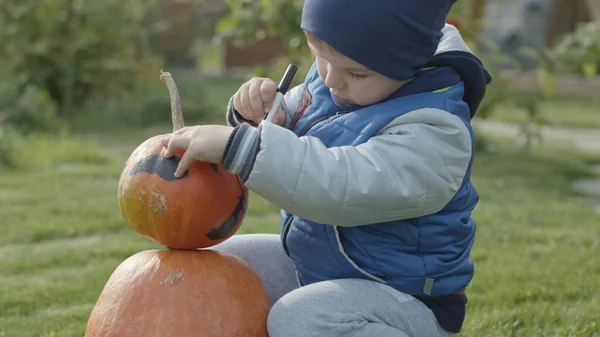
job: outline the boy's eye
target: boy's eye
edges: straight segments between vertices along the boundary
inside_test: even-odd
[[[351,72],[349,72],[350,77],[354,79],[363,79],[368,76],[365,74],[358,74]]]

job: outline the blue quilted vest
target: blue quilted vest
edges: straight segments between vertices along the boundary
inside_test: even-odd
[[[440,211],[434,214],[406,220],[369,224],[353,227],[344,227],[318,223],[281,211],[282,218],[281,237],[285,251],[294,263],[300,282],[304,285],[326,280],[346,278],[359,278],[373,280],[384,283],[402,292],[417,296],[434,297],[460,292],[472,279],[474,268],[469,254],[474,241],[475,225],[470,215],[478,200],[478,195],[470,181],[472,159],[461,187],[452,200]],[[473,138],[468,105],[463,101],[464,83],[459,82],[442,91],[413,94],[396,98],[348,113],[338,113],[329,91],[313,67],[308,74],[304,86],[304,95],[311,98],[310,103],[293,126],[293,131],[299,136],[307,135],[319,138],[326,147],[356,146],[368,140],[394,119],[408,112],[423,108],[440,108],[460,118],[465,123]]]

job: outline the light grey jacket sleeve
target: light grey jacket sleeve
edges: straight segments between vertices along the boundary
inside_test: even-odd
[[[284,127],[288,128],[290,127],[294,116],[297,111],[298,106],[300,102],[302,92],[303,84],[301,84],[291,89],[284,95],[284,99],[282,102],[283,107],[286,114],[285,123]],[[240,124],[245,122],[250,124],[256,127],[256,124],[243,118],[233,107],[233,95],[229,101],[227,105],[226,112],[226,122],[228,126],[236,126]]]
[[[248,187],[274,204],[298,216],[317,222],[343,226],[354,226],[416,217],[433,213],[443,208],[459,189],[465,175],[472,153],[470,134],[462,121],[448,112],[436,109],[422,109],[405,114],[392,122],[378,135],[361,145],[327,148],[316,138],[309,136],[298,137],[290,131],[268,122],[263,122],[258,129],[250,128],[260,141],[253,142],[257,149],[254,160],[248,172],[246,183]]]

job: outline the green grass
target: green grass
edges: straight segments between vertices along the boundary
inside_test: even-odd
[[[596,97],[570,97],[560,96],[540,102],[540,116],[546,125],[579,128],[600,128],[600,100]],[[524,109],[508,108],[500,107],[493,111],[490,117],[492,119],[515,123],[523,123],[528,121],[527,113]]]
[[[482,199],[474,215],[478,225],[477,240],[473,255],[476,265],[476,276],[468,291],[470,298],[464,336],[600,336],[599,312],[600,258],[598,251],[600,236],[599,216],[594,214],[584,200],[569,191],[568,180],[589,173],[583,162],[588,159],[571,150],[549,145],[545,148],[537,147],[531,157],[515,151],[504,142],[498,153],[477,155],[474,171],[474,180]],[[38,147],[47,158],[35,165],[25,165],[14,171],[0,171],[0,322],[0,337],[83,336],[88,316],[109,275],[127,257],[141,250],[159,247],[131,231],[121,217],[116,200],[117,181],[124,162],[131,150],[147,137],[169,127],[168,126],[130,132],[90,136],[77,142],[79,147],[64,140],[54,143],[47,138]],[[276,209],[259,196],[251,194],[249,212],[240,232],[277,232],[279,224]],[[93,143],[86,155],[69,156],[64,153],[81,153],[80,148]]]

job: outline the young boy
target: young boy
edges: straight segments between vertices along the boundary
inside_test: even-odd
[[[227,114],[228,126],[209,125],[184,128],[163,143],[169,144],[164,156],[171,157],[176,149],[188,149],[175,175],[181,175],[193,160],[220,162],[231,172],[239,175],[249,188],[281,208],[282,224],[280,235],[258,234],[236,235],[215,248],[241,257],[260,275],[273,305],[267,322],[270,337],[319,336],[446,336],[460,331],[465,315],[465,289],[473,277],[474,267],[469,255],[474,241],[475,225],[470,215],[479,197],[470,180],[474,137],[470,122],[492,78],[468,49],[457,30],[444,22],[453,0],[305,0],[301,23],[316,60],[303,83],[285,95],[286,109],[281,109],[273,124],[263,119],[274,99],[276,83],[271,80],[255,78],[244,84],[230,101]]]

